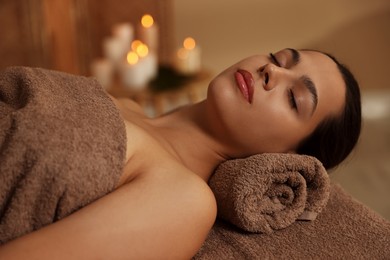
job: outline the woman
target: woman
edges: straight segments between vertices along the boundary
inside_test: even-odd
[[[217,209],[214,197],[207,183],[215,167],[223,161],[266,152],[291,153],[303,153],[315,156],[329,169],[340,163],[351,152],[357,141],[360,131],[360,98],[358,86],[352,75],[331,56],[316,51],[285,49],[274,54],[253,56],[243,60],[224,71],[211,81],[206,100],[194,105],[184,107],[159,118],[151,119],[145,116],[138,105],[130,101],[112,99],[119,110],[125,123],[128,143],[125,164],[119,183],[113,192],[60,221],[4,245],[0,250],[0,258],[9,259],[35,258],[40,259],[90,259],[101,258],[106,259],[189,258],[195,254],[203,242],[215,219]]]

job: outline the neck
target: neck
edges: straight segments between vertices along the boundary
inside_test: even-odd
[[[223,143],[208,128],[208,124],[204,117],[205,104],[202,102],[191,106],[187,106],[163,116],[152,120],[152,124],[158,131],[160,139],[165,145],[170,153],[174,156],[189,169],[194,172],[207,182],[217,165],[230,158],[227,154],[222,152],[227,150]]]

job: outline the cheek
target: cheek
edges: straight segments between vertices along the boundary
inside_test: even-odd
[[[252,126],[242,124],[246,129],[250,129],[248,132],[249,142],[252,141],[252,145],[256,146],[257,152],[287,152],[293,150],[297,145],[307,134],[303,126],[295,117],[291,112],[276,105],[270,105],[257,110],[257,114],[252,116],[250,121],[255,122]]]
[[[207,97],[207,115],[209,122],[212,122],[215,126],[217,128],[224,131],[230,129],[232,126],[231,122],[237,123],[237,121],[240,115],[241,105],[237,97],[237,94],[230,80],[225,77],[218,77],[211,81],[208,88]]]
[[[218,77],[216,78],[210,82],[207,93],[207,101],[213,105],[218,111],[223,110],[228,108],[227,104],[231,103],[233,99],[233,94],[231,83],[225,78],[220,78]]]
[[[212,80],[209,85],[207,95],[207,99],[211,101],[217,103],[221,103],[218,105],[224,107],[222,108],[227,110],[232,109],[237,106],[238,108],[240,105],[240,103],[243,103],[244,99],[241,100],[241,95],[235,82],[234,73],[229,70],[227,70],[219,75]]]

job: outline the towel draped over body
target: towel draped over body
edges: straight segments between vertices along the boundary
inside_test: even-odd
[[[121,175],[125,156],[126,143],[125,126],[116,107],[96,80],[42,69],[18,67],[11,67],[0,73],[0,244],[49,224],[66,216],[113,190]]]
[[[122,172],[127,144],[124,123],[115,105],[97,82],[93,79],[40,69],[13,67],[0,73],[0,244],[59,220],[115,189]],[[330,183],[322,165],[314,158],[296,155],[276,154],[264,154],[226,162],[220,165],[210,180],[210,186],[215,194],[218,206],[218,218],[207,239],[194,259],[273,259],[277,258],[300,259],[346,259],[350,258],[371,259],[385,259],[390,257],[390,224],[371,210],[354,200],[338,186]],[[314,221],[295,221],[305,219]]]

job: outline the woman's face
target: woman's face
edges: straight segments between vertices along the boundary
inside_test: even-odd
[[[291,49],[284,49],[274,54],[266,55],[257,55],[249,57],[228,68],[213,79],[209,86],[207,101],[207,116],[212,125],[213,129],[224,142],[230,144],[233,151],[237,151],[236,156],[247,156],[254,153],[273,152],[293,152],[301,141],[312,133],[321,121],[330,116],[337,116],[343,111],[346,88],[342,76],[333,60],[321,53],[313,51],[298,51]]]

